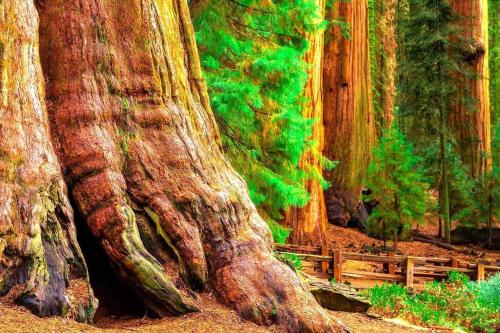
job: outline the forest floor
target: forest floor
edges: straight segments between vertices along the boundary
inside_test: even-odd
[[[132,316],[125,314],[114,315],[106,313],[96,316],[96,325],[88,325],[62,318],[38,318],[25,309],[12,303],[8,298],[0,298],[0,333],[18,333],[32,332],[36,333],[69,332],[142,332],[148,333],[161,332],[225,333],[232,332],[258,333],[265,332],[283,332],[279,327],[263,328],[242,319],[233,311],[217,303],[214,297],[206,293],[200,295],[196,305],[202,310],[198,313],[173,318],[153,319],[139,315]],[[451,332],[446,329],[416,327],[400,320],[392,320],[376,318],[365,314],[341,312],[331,312],[333,316],[341,320],[355,333],[389,332],[394,333],[410,332]],[[469,260],[481,253],[483,257],[498,256],[498,252],[485,253],[483,250],[465,246],[461,247],[456,251],[444,249],[436,245],[414,241],[399,243],[399,253],[406,255],[433,257],[456,257]],[[383,242],[369,237],[357,230],[329,225],[328,230],[332,242],[331,246],[347,252],[368,252],[381,247]],[[430,225],[419,229],[421,233],[432,237],[436,232],[436,226]],[[363,269],[361,266],[355,269]]]
[[[283,331],[276,327],[264,328],[239,318],[234,311],[228,309],[211,300],[206,299],[201,312],[180,317],[159,319],[109,318],[100,321],[94,326],[80,323],[62,318],[39,318],[23,308],[12,304],[6,304],[0,301],[0,332],[7,333],[24,333],[28,332],[37,333],[75,333],[79,332],[90,333],[119,333],[133,332],[156,333],[164,332],[181,333],[229,333],[233,332],[246,333],[275,333]],[[353,333],[367,333],[380,332],[403,333],[426,332],[449,332],[449,330],[429,329],[411,325],[403,321],[384,320],[370,317],[365,314],[341,312],[330,312],[333,316],[339,319],[349,327]]]
[[[455,246],[458,250],[451,250],[440,247],[437,245],[419,241],[413,240],[409,241],[400,241],[398,245],[398,254],[411,256],[449,258],[455,257],[459,259],[470,261],[478,257],[491,258],[496,258],[500,256],[500,252],[496,251],[487,251],[476,246],[471,245]],[[341,249],[345,252],[358,253],[364,253],[376,251],[383,247],[383,241],[372,238],[357,229],[351,228],[346,228],[333,225],[328,225],[327,233],[331,248]],[[430,224],[419,227],[419,233],[430,238],[434,238],[437,233],[437,226],[431,223]],[[388,241],[387,246],[392,246],[392,242]]]

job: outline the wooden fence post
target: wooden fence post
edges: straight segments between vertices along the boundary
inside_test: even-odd
[[[485,268],[483,263],[481,263],[478,261],[476,268],[475,277],[477,282],[478,281],[483,281],[485,277]]]
[[[328,273],[329,263],[326,261],[322,261],[321,264],[321,272],[322,274],[326,274]],[[321,256],[328,256],[329,254],[329,249],[327,245],[323,244],[321,247]]]
[[[451,267],[454,268],[458,268],[459,266],[458,259],[455,257],[454,256],[451,260]]]
[[[393,275],[395,274],[395,268],[396,268],[394,263],[387,263],[387,273]],[[389,255],[389,257],[394,257],[395,255],[395,253],[394,252],[390,252]]]
[[[335,282],[341,283],[342,281],[342,254],[341,250],[337,249],[333,250],[333,268],[334,278]]]
[[[406,260],[406,276],[405,283],[406,287],[411,288],[413,288],[414,284],[414,275],[413,277],[414,269],[414,258],[408,256]]]

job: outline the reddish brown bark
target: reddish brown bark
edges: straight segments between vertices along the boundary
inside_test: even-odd
[[[311,139],[315,142],[315,146],[311,150],[306,152],[300,162],[300,167],[305,171],[315,170],[318,174],[322,173],[321,158],[324,144],[322,80],[323,79],[322,68],[324,41],[324,31],[321,30],[307,36],[310,47],[305,57],[306,62],[310,65],[309,74],[309,78],[306,84],[304,92],[307,101],[303,107],[303,117],[315,120],[312,130],[312,135]],[[292,228],[288,241],[293,244],[310,245],[315,245],[326,244],[327,240],[326,231],[327,218],[322,185],[319,180],[313,179],[306,182],[305,187],[310,194],[311,198],[307,205],[301,208],[293,208],[286,212],[284,223]],[[316,4],[321,10],[321,18],[323,18],[325,13],[325,0],[317,0]]]
[[[275,259],[272,253],[270,231],[250,201],[244,182],[233,170],[222,153],[217,127],[211,113],[204,81],[202,77],[186,0],[135,0],[123,1],[101,0],[47,0],[40,2],[42,61],[48,83],[47,94],[52,132],[72,195],[94,236],[99,239],[120,278],[131,286],[157,315],[178,314],[196,310],[171,282],[159,261],[147,250],[139,236],[142,231],[152,227],[176,256],[183,278],[194,289],[213,288],[223,302],[233,307],[244,317],[261,324],[279,323],[291,332],[340,332],[339,326],[322,310],[288,267]],[[149,238],[144,231],[141,236]]]
[[[457,140],[461,149],[461,155],[465,164],[469,166],[472,176],[476,178],[487,171],[491,166],[491,134],[489,88],[488,43],[488,0],[451,0],[450,4],[455,12],[462,17],[461,22],[464,37],[470,42],[463,54],[473,72],[477,73],[478,77],[473,79],[461,78],[465,85],[464,93],[475,100],[473,108],[463,104],[456,107],[452,117],[453,123],[456,129]]]
[[[38,17],[32,0],[20,1],[0,1],[0,130],[2,137],[0,144],[0,295],[7,294],[40,316],[63,315],[85,321],[91,319],[97,305],[89,285],[86,266],[76,239],[72,208],[69,203],[58,162],[51,143],[44,97],[43,79],[38,56]]]
[[[325,196],[329,222],[345,225],[357,209],[360,199],[365,171],[368,165],[375,140],[375,131],[370,72],[370,60],[368,26],[369,22],[367,1],[361,0],[353,0],[348,2],[336,1],[327,14],[330,18],[347,22],[350,26],[350,38],[343,37],[339,26],[334,27],[325,46],[324,72],[324,114],[325,144],[324,155],[331,160],[338,160],[339,164],[332,173],[327,173],[327,179],[333,182],[333,187],[325,192]]]
[[[377,41],[376,54],[375,88],[377,92],[376,98],[380,114],[377,114],[377,120],[378,128],[383,129],[390,128],[394,119],[394,99],[396,91],[395,83],[396,73],[396,52],[397,48],[396,29],[396,16],[397,0],[387,0],[383,1],[374,1],[375,11],[375,37]]]

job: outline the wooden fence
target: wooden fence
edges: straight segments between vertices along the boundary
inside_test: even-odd
[[[375,255],[369,254],[347,253],[337,249],[331,249],[326,246],[320,247],[303,246],[286,244],[275,244],[275,249],[278,253],[295,255],[302,260],[305,270],[320,278],[333,279],[338,282],[348,281],[353,282],[365,281],[365,283],[352,284],[361,288],[368,286],[366,281],[385,281],[404,284],[405,286],[418,288],[428,281],[445,279],[449,271],[457,271],[465,274],[475,280],[480,281],[495,273],[500,271],[500,259],[478,259],[473,262],[469,262],[455,258],[434,258],[403,256],[391,254],[385,254]],[[379,265],[378,271],[344,270],[346,261],[359,261]]]

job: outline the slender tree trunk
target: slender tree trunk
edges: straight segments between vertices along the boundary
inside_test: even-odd
[[[0,295],[7,294],[36,314],[43,316],[62,315],[88,322],[92,318],[97,304],[90,287],[85,263],[77,242],[72,209],[69,203],[59,164],[51,143],[45,102],[43,79],[39,59],[38,30],[38,16],[32,0],[18,1],[0,1],[0,130],[2,137],[0,144]]]
[[[153,312],[160,316],[196,311],[188,296],[183,296],[170,280],[161,260],[167,252],[144,244],[161,244],[175,255],[180,273],[187,285],[194,289],[212,288],[223,302],[234,308],[241,315],[260,324],[278,323],[291,332],[339,332],[339,327],[319,306],[291,270],[273,256],[269,229],[250,201],[245,184],[231,167],[222,153],[218,130],[211,112],[204,80],[202,75],[186,0],[47,0],[39,2],[41,52],[43,69],[48,81],[47,92],[52,140],[62,163],[67,183],[75,203],[93,235],[99,240],[118,276],[133,289]],[[40,87],[41,79],[31,76],[26,79],[35,87]],[[32,124],[37,130],[43,122],[37,121]],[[41,138],[40,147],[51,141]],[[32,179],[37,180],[39,175],[32,173]]]
[[[448,172],[446,146],[446,126],[447,126],[445,114],[443,109],[444,105],[443,103],[440,111],[441,127],[441,131],[439,135],[440,141],[440,153],[441,167],[440,202],[440,212],[443,220],[444,228],[444,234],[446,243],[450,244],[451,240],[451,222],[450,218],[449,195]]]
[[[465,82],[464,93],[475,99],[473,108],[463,105],[456,105],[452,118],[464,163],[470,167],[471,174],[475,178],[486,173],[491,167],[491,136],[489,86],[488,32],[488,0],[451,0],[450,3],[453,9],[458,15],[462,16],[461,23],[463,29],[463,34],[470,42],[464,53],[464,58],[469,64],[472,71],[476,73],[479,77],[471,79],[464,78],[460,79]]]
[[[493,227],[493,208],[495,203],[494,202],[493,194],[494,182],[493,175],[489,174],[488,179],[488,185],[487,183],[488,189],[488,220],[487,222],[488,232],[487,247],[490,248],[492,247]]]
[[[305,57],[306,61],[310,66],[309,77],[305,87],[305,96],[307,100],[303,107],[303,117],[315,120],[312,130],[312,139],[315,143],[315,146],[304,154],[300,163],[301,168],[307,171],[314,169],[321,174],[322,170],[321,160],[324,144],[323,111],[323,98],[322,93],[323,65],[324,31],[321,30],[307,36],[310,47]],[[326,244],[327,239],[326,232],[327,218],[323,190],[321,183],[317,179],[313,179],[306,182],[305,187],[312,197],[304,208],[293,208],[286,212],[284,223],[292,228],[292,232],[288,240],[293,244],[310,245],[315,245]],[[321,10],[321,18],[323,18],[325,13],[325,0],[317,0],[316,4]]]
[[[440,238],[444,238],[444,230],[443,219],[441,215],[440,214],[438,221],[438,233],[437,237]],[[439,194],[439,200],[441,203],[441,194]],[[441,207],[441,204],[438,206]]]
[[[380,114],[377,114],[377,124],[382,129],[390,128],[394,119],[394,100],[396,91],[395,87],[396,71],[397,64],[396,59],[397,42],[396,33],[396,10],[398,6],[397,0],[386,0],[382,1],[375,1],[375,36],[377,41],[376,50],[376,57],[375,86],[377,93],[376,97],[377,103],[380,109]]]
[[[353,0],[348,2],[342,1],[336,1],[326,14],[329,19],[342,20],[350,24],[350,38],[343,37],[339,26],[335,26],[330,33],[325,47],[324,64],[324,117],[325,139],[324,155],[329,159],[340,161],[334,172],[326,173],[326,178],[332,182],[334,186],[325,192],[325,197],[329,222],[345,225],[353,214],[360,201],[363,186],[362,181],[367,168],[375,141],[375,126],[372,102],[372,91],[370,73],[369,30],[368,4],[366,0]]]

